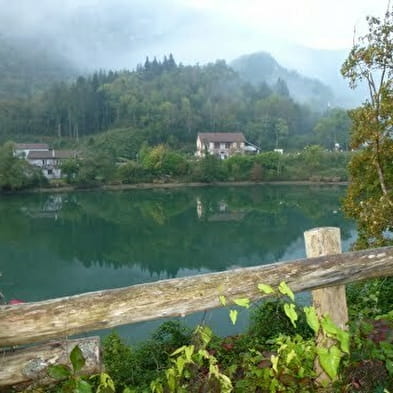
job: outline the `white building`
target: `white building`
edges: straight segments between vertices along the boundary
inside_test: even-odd
[[[203,157],[207,154],[215,155],[223,159],[224,159],[236,154],[254,154],[259,152],[259,148],[256,146],[246,141],[243,133],[198,133],[196,144],[197,148],[195,155],[199,157]]]
[[[64,151],[51,149],[46,151],[29,151],[26,157],[27,161],[31,164],[35,166],[40,167],[45,177],[49,179],[56,179],[61,178],[61,162],[72,158],[76,158],[76,153],[73,151]]]

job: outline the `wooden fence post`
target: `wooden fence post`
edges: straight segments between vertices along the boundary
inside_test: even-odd
[[[317,313],[320,317],[325,314],[329,315],[333,322],[341,328],[346,329],[348,320],[348,313],[345,289],[345,285],[339,285],[315,290],[311,291],[313,303]],[[304,233],[306,252],[308,258],[339,254],[342,252],[341,248],[340,229],[335,227],[323,227],[309,230]],[[321,368],[317,361],[315,367],[318,376],[317,383],[322,383],[330,380]],[[321,342],[322,336],[320,335],[317,339],[317,343]]]

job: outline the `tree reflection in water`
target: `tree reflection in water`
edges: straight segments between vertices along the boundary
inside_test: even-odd
[[[257,265],[304,255],[302,238],[304,230],[320,226],[340,226],[343,239],[350,239],[354,234],[354,224],[342,217],[339,203],[345,191],[344,187],[267,186],[186,188],[175,190],[138,190],[118,192],[90,192],[48,195],[19,195],[5,198],[0,201],[0,270],[3,274],[0,288],[7,296],[35,300],[133,284],[167,278],[228,269],[233,267]]]

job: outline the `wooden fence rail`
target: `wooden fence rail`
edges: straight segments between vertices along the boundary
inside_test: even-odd
[[[38,342],[70,335],[165,317],[183,316],[195,312],[220,307],[219,295],[224,295],[230,298],[245,297],[255,300],[262,297],[257,288],[257,283],[264,283],[276,286],[283,280],[296,292],[332,286],[372,278],[393,275],[393,246],[378,249],[305,259],[247,268],[238,269],[222,272],[168,280],[122,288],[87,293],[79,295],[32,303],[28,303],[12,306],[0,306],[0,348],[10,346]]]
[[[47,366],[55,364],[66,364],[71,367],[69,356],[74,346],[78,345],[84,355],[86,362],[81,371],[86,375],[97,373],[101,372],[100,345],[100,340],[98,336],[78,339],[58,341],[30,347],[10,351],[6,353],[0,354],[0,392],[12,391],[6,387],[14,385],[13,388],[19,390],[24,387],[24,383],[28,385],[33,381],[39,380],[40,386],[54,381],[48,375]]]

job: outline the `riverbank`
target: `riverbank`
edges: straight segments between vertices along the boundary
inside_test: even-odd
[[[173,189],[178,188],[215,187],[228,187],[226,186],[237,187],[263,185],[311,185],[320,186],[329,185],[348,186],[348,181],[340,181],[336,182],[332,181],[265,181],[258,182],[246,181],[241,181],[237,182],[233,181],[228,182],[213,182],[209,183],[199,182],[187,182],[155,183],[122,184],[109,184],[90,187],[80,187],[68,185],[64,186],[38,188],[9,192],[6,194],[15,193],[62,193],[80,191],[96,191],[100,190],[105,191],[119,191],[145,189]]]

